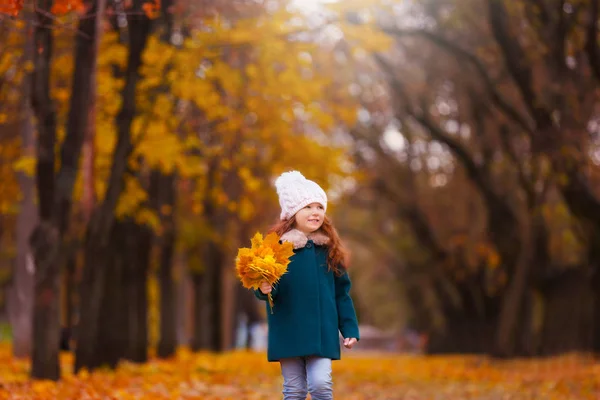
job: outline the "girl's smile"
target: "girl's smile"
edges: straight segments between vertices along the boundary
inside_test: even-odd
[[[306,234],[312,233],[320,228],[323,224],[325,211],[323,206],[319,203],[311,203],[303,208],[297,212],[295,216],[296,222],[296,228]]]

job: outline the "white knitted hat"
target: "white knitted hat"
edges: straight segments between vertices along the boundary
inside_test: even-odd
[[[307,179],[298,171],[290,171],[280,175],[275,182],[277,193],[279,197],[279,202],[282,210],[280,217],[281,220],[287,220],[297,213],[302,208],[312,203],[321,203],[326,211],[327,205],[327,197],[325,191],[316,183]]]

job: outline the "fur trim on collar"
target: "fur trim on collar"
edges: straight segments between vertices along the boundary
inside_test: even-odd
[[[330,241],[329,237],[320,231],[313,232],[308,235],[305,234],[299,230],[295,229],[292,229],[281,236],[280,240],[283,241],[292,243],[294,249],[299,249],[305,247],[308,241],[308,240],[312,240],[316,245],[327,245]]]

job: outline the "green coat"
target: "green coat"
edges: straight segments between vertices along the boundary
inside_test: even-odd
[[[268,302],[266,302],[268,321],[268,361],[278,361],[283,358],[309,356],[316,356],[340,360],[340,351],[339,330],[344,338],[359,338],[358,324],[353,302],[349,294],[351,282],[347,273],[339,277],[327,269],[327,248],[316,244],[309,239],[303,247],[295,249],[286,273],[273,288],[272,293],[274,305],[272,314]],[[262,300],[267,300],[267,296],[256,290],[255,295]]]

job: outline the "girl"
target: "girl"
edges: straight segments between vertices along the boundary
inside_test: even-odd
[[[305,400],[309,391],[313,400],[326,400],[333,399],[331,371],[331,361],[340,359],[339,331],[344,338],[344,346],[349,349],[359,340],[359,330],[353,302],[349,294],[351,284],[346,269],[347,260],[338,235],[325,213],[327,205],[327,196],[318,184],[305,178],[297,170],[281,174],[275,183],[281,208],[280,221],[270,230],[277,233],[282,241],[292,242],[295,251],[287,271],[276,285],[272,286],[264,281],[255,294],[259,299],[266,300],[271,292],[274,304],[272,313],[267,301],[268,329],[268,358],[269,362],[280,361],[283,380],[284,400]]]

